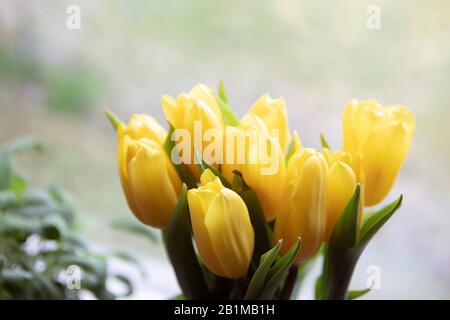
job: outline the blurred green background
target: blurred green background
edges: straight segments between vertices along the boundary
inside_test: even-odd
[[[450,115],[450,1],[408,1],[344,0],[335,2],[282,0],[218,1],[205,0],[127,1],[49,1],[4,0],[0,4],[0,143],[21,135],[33,135],[42,140],[46,148],[43,154],[19,158],[19,164],[34,183],[51,183],[56,181],[72,192],[82,215],[82,237],[100,249],[119,248],[136,254],[147,266],[149,279],[137,280],[136,298],[166,298],[179,291],[161,245],[111,230],[111,220],[130,216],[116,174],[114,133],[103,115],[103,108],[108,107],[125,119],[133,113],[148,113],[163,121],[160,99],[162,94],[176,95],[201,81],[215,87],[219,79],[224,81],[232,105],[240,116],[263,93],[286,97],[290,127],[299,131],[305,145],[319,147],[319,134],[323,132],[333,147],[341,144],[340,119],[343,107],[350,98],[374,98],[383,104],[401,103],[413,109],[417,123],[417,130],[409,157],[390,196],[391,200],[401,193],[406,197],[403,207],[366,250],[356,269],[352,287],[365,287],[368,266],[377,265],[381,271],[381,288],[368,295],[368,299],[387,298],[450,298],[450,169],[450,149],[448,127]],[[67,6],[71,4],[79,5],[81,12],[81,30],[67,30]],[[381,30],[370,30],[366,27],[367,9],[373,3],[381,8]],[[301,298],[312,298],[312,275]]]

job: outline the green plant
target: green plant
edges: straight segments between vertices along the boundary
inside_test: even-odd
[[[86,244],[74,231],[75,211],[65,192],[54,186],[47,188],[35,189],[28,187],[25,179],[18,174],[13,162],[14,156],[23,151],[32,149],[40,150],[43,146],[33,138],[21,138],[0,146],[0,299],[82,299],[84,294],[89,293],[99,299],[113,299],[119,296],[107,288],[107,281],[114,280],[122,282],[127,289],[123,296],[132,293],[131,279],[122,274],[112,274],[108,268],[110,256],[97,254],[91,251]],[[79,286],[69,284],[72,270],[80,271]],[[130,261],[129,257],[116,254],[115,258]]]

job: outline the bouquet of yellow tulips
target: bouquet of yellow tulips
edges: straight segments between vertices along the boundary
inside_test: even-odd
[[[224,88],[220,82],[217,94],[208,86],[199,83],[188,93],[182,93],[176,98],[162,96],[162,107],[168,123],[168,132],[150,115],[133,115],[127,125],[109,110],[107,114],[117,133],[118,150],[117,155],[119,176],[129,208],[142,223],[162,230],[165,247],[185,299],[290,299],[298,277],[302,277],[316,257],[323,256],[323,271],[316,283],[316,299],[351,299],[359,297],[369,290],[349,291],[349,283],[359,256],[375,234],[401,205],[402,197],[379,210],[364,214],[364,208],[378,204],[387,196],[408,153],[415,128],[415,121],[411,110],[401,105],[383,106],[373,100],[362,101],[352,100],[345,107],[343,115],[343,147],[339,150],[332,150],[322,135],[322,151],[304,147],[297,132],[289,130],[286,107],[283,98],[273,99],[268,95],[262,95],[239,121],[230,107]]]

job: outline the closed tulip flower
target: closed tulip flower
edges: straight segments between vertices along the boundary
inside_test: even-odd
[[[264,123],[259,117],[253,114],[247,114],[241,121],[239,127],[235,128],[228,128],[228,134],[224,137],[225,143],[225,148],[228,139],[234,139],[235,136],[245,136],[245,145],[241,151],[239,143],[235,143],[234,157],[230,162],[229,154],[225,154],[225,160],[221,167],[223,175],[231,182],[234,170],[239,170],[248,186],[254,190],[263,208],[266,220],[273,220],[278,214],[281,208],[284,188],[286,171],[285,164],[285,156],[278,141],[270,136]],[[240,162],[238,156],[243,155],[244,161]],[[264,157],[260,156],[264,153]]]
[[[211,89],[204,84],[198,84],[188,93],[181,94],[176,100],[168,95],[163,96],[162,101],[162,107],[167,120],[175,129],[184,129],[188,131],[191,137],[190,146],[190,154],[188,166],[198,179],[199,173],[196,163],[194,165],[194,148],[195,144],[198,152],[202,153],[203,148],[210,143],[203,141],[202,133],[210,129],[218,129],[221,133],[223,129],[223,122],[220,108]],[[212,164],[208,159],[204,159]]]
[[[254,114],[261,118],[270,134],[271,130],[278,130],[278,137],[283,152],[286,150],[291,138],[290,132],[288,126],[287,112],[285,102],[283,98],[272,99],[269,95],[265,94],[258,99],[250,109],[250,113]]]
[[[325,240],[328,241],[333,233],[335,226],[347,204],[354,192],[356,187],[356,177],[352,169],[349,164],[341,160],[337,160],[337,161],[329,163],[329,167],[327,177],[326,214],[326,223]]]
[[[188,202],[195,241],[201,258],[207,267],[214,273],[220,276],[233,279],[238,279],[245,276],[252,257],[254,245],[254,233],[247,208],[244,202],[237,193],[224,187],[219,179],[210,170],[206,170],[201,176],[201,187],[188,191]]]
[[[412,112],[404,106],[396,105],[384,107],[373,100],[364,101],[351,100],[344,110],[343,119],[343,127],[344,151],[349,152],[354,158],[361,157],[361,161],[364,183],[364,202],[366,206],[372,206],[382,201],[391,189],[396,177],[406,158],[415,129],[415,121]]]
[[[302,248],[296,261],[296,264],[306,260],[314,255],[320,247],[323,240],[326,226],[326,202],[327,180],[327,164],[322,154],[312,149],[307,148],[303,148],[291,157],[288,164],[286,175],[286,184],[282,210],[276,221],[274,234],[275,240],[283,239],[282,253],[286,252],[299,237],[302,239]]]
[[[164,228],[169,220],[172,210],[175,206],[181,189],[181,182],[176,171],[162,147],[161,143],[165,138],[165,131],[153,118],[146,116],[133,116],[128,125],[121,125],[118,129],[118,169],[121,182],[129,207],[137,218],[142,222],[153,227]]]
[[[148,115],[144,114],[139,114],[141,115],[134,114],[130,119],[127,125],[120,124],[117,131],[118,140],[120,140],[123,136],[128,135],[134,139],[139,139],[146,138],[157,142],[163,144],[166,138],[167,134],[166,130],[152,117]]]

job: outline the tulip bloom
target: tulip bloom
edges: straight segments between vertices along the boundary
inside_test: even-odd
[[[164,228],[169,220],[172,211],[176,204],[181,188],[181,182],[175,169],[161,145],[165,138],[165,131],[154,119],[148,116],[133,116],[127,126],[123,125],[119,126],[118,131],[118,169],[121,182],[129,207],[136,217],[142,222],[153,227]]]
[[[250,110],[250,113],[255,115],[262,119],[270,134],[272,130],[278,130],[278,137],[281,148],[284,152],[286,150],[291,138],[290,132],[288,127],[288,123],[286,107],[285,103],[284,98],[272,99],[269,95],[265,94],[258,99],[253,105]]]
[[[274,236],[275,240],[284,239],[283,244],[282,253],[285,253],[300,236],[302,242],[302,248],[296,261],[296,264],[306,260],[314,255],[320,247],[323,240],[326,226],[326,202],[327,180],[327,164],[322,154],[312,149],[306,148],[302,148],[291,157],[288,164],[286,175],[286,184],[282,210],[276,220]]]
[[[212,129],[216,129],[222,132],[223,128],[223,123],[221,110],[211,89],[203,84],[198,84],[188,93],[183,93],[176,100],[168,95],[163,96],[162,101],[162,107],[167,121],[176,129],[186,129],[190,136],[190,155],[189,163],[186,163],[193,173],[198,177],[199,173],[197,166],[194,162],[194,150],[197,150],[202,155],[203,149],[209,142],[203,140],[202,132]],[[209,162],[209,159],[204,159]]]
[[[118,141],[126,135],[128,135],[133,139],[137,140],[139,139],[146,138],[157,142],[162,145],[166,139],[167,133],[165,129],[152,117],[148,115],[144,114],[139,115],[135,114],[130,118],[128,125],[120,124],[117,130],[117,135]]]
[[[237,279],[245,276],[252,257],[254,245],[254,233],[247,208],[244,202],[237,193],[224,187],[219,179],[210,170],[206,170],[201,176],[201,187],[188,191],[188,202],[194,236],[199,253],[206,266],[214,273],[223,277]]]
[[[351,166],[351,155],[342,151],[332,153],[330,149],[324,148],[323,153],[328,165],[327,184],[326,207],[326,221],[325,242],[330,239],[336,224],[353,194],[357,183],[356,176]]]
[[[385,107],[373,100],[363,101],[351,100],[345,108],[343,116],[343,127],[344,151],[349,152],[354,158],[361,157],[364,183],[364,201],[366,206],[372,206],[382,201],[391,189],[396,177],[406,158],[415,128],[415,122],[413,114],[408,108],[398,105]]]
[[[221,167],[223,175],[231,182],[234,170],[239,170],[248,186],[249,186],[255,191],[262,206],[266,220],[273,220],[278,214],[281,209],[285,180],[286,171],[285,166],[285,156],[278,141],[270,136],[262,119],[251,113],[244,116],[237,128],[227,128],[227,134],[224,138],[226,147],[229,140],[234,139],[234,146],[233,155],[229,155],[231,150],[226,150],[225,155],[225,160]],[[242,145],[237,142],[241,137],[244,143]],[[239,158],[243,158],[241,162]]]

